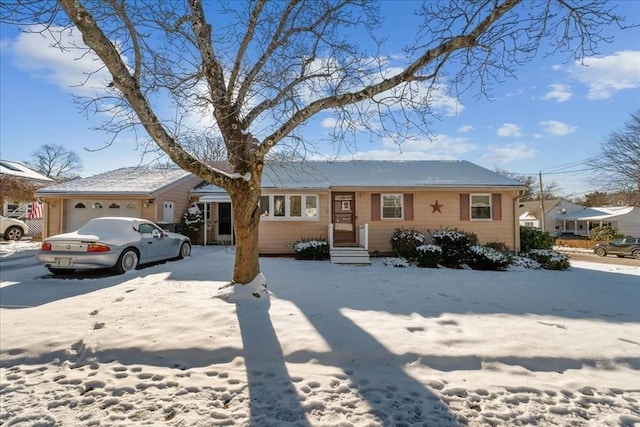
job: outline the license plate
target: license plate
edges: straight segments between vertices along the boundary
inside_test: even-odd
[[[73,261],[72,258],[60,258],[56,257],[54,261],[55,261],[55,265],[61,267],[69,267],[73,265]]]

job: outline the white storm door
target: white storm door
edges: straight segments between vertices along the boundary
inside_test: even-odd
[[[168,223],[173,223],[174,221],[174,202],[172,201],[164,201],[163,210],[163,222]]]

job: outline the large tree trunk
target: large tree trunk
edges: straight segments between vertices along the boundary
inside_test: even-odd
[[[258,241],[259,237],[259,223],[260,219],[259,202],[261,191],[260,187],[262,166],[253,169],[249,180],[237,179],[229,193],[231,197],[236,251],[233,278],[233,282],[239,284],[248,284],[260,274]]]

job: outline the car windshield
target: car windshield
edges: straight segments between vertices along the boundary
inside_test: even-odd
[[[78,234],[102,234],[107,233],[111,234],[116,233],[124,233],[134,230],[134,223],[129,220],[107,219],[97,218],[99,219],[93,219],[77,230]]]

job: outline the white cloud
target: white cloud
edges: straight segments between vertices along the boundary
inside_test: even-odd
[[[107,83],[112,80],[111,76],[104,66],[101,60],[91,51],[87,51],[79,30],[58,28],[52,27],[51,32],[61,31],[59,35],[61,45],[69,48],[63,50],[59,48],[53,47],[56,42],[50,32],[34,33],[21,32],[10,45],[12,53],[16,58],[16,66],[31,73],[35,77],[46,80],[64,89],[80,95],[93,95],[97,92],[105,91]],[[33,27],[34,31],[39,29]]]
[[[525,143],[520,142],[504,146],[489,145],[486,152],[480,157],[480,162],[484,164],[505,164],[513,161],[532,158],[535,157],[536,151],[527,147]]]
[[[470,125],[462,125],[464,126],[460,126],[457,131],[459,133],[466,133],[471,131],[474,130],[474,127]]]
[[[555,136],[562,136],[573,133],[577,130],[577,127],[568,125],[568,124],[558,121],[552,120],[547,121],[543,121],[539,122],[539,126],[547,132]]]
[[[519,137],[523,136],[523,134],[520,127],[514,124],[508,123],[504,123],[499,129],[498,127],[496,134],[500,137]]]
[[[571,91],[571,86],[564,84],[549,84],[550,91],[545,94],[542,98],[543,100],[554,99],[559,103],[568,101],[573,95]]]
[[[335,118],[331,117],[326,117],[328,118],[324,118],[321,122],[321,125],[323,128],[334,129],[337,124],[337,120]]]
[[[605,99],[609,98],[619,91],[629,89],[640,88],[640,51],[621,51],[609,56],[585,58],[582,62],[585,64],[583,65],[578,62],[569,69],[570,73],[575,76],[577,80],[589,86],[589,92],[586,98],[593,99]]]
[[[398,148],[399,151],[406,152],[422,152],[436,157],[431,158],[455,158],[459,155],[463,155],[477,149],[476,145],[469,142],[468,138],[458,137],[452,138],[442,133],[431,138],[417,137],[410,137],[398,144],[395,140],[388,138],[383,138],[381,142],[384,147],[391,148]]]

